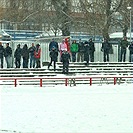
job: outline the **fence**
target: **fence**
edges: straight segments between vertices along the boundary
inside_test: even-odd
[[[128,83],[132,83],[133,81],[133,76],[93,76],[91,77],[72,77],[52,78],[54,77],[46,78],[42,77],[36,78],[32,77],[32,78],[27,77],[21,78],[16,78],[18,77],[12,78],[14,77],[6,78],[0,78],[0,84],[3,85],[15,85],[13,86],[17,87],[17,85],[39,85],[41,88],[44,84],[45,86],[48,85],[60,85],[64,84],[66,86],[70,85],[71,87],[73,83],[74,87],[75,86],[78,84],[87,84],[91,86],[93,84],[94,84],[98,83],[102,85],[104,83],[108,84],[112,84],[116,85],[118,82],[118,84],[127,82],[128,81]],[[5,81],[7,82],[2,82]],[[129,80],[127,80],[128,78]],[[123,80],[125,81],[122,81]]]
[[[10,46],[12,47],[13,52],[14,52],[17,46],[17,44],[20,44],[21,45],[21,49],[25,43],[26,44],[29,46],[27,47],[30,47],[32,42],[36,43],[35,44],[39,43],[42,50],[41,55],[41,62],[45,62],[50,60],[49,53],[49,43],[51,40],[51,38],[47,38],[49,39],[32,40],[28,40],[24,41],[26,40],[14,41],[10,42]],[[103,44],[99,43],[95,43],[95,49],[94,58],[94,62],[103,62],[103,52],[101,52],[101,45]],[[112,46],[113,50],[113,54],[110,54],[110,61],[108,62],[118,62],[119,58],[119,49],[118,44],[113,44]],[[129,62],[129,51],[127,48],[126,61],[127,62]],[[59,44],[63,41],[62,40],[63,37],[59,38],[56,39]],[[14,64],[14,58],[12,55],[13,61],[12,63]],[[3,44],[4,46],[6,42],[3,42]]]

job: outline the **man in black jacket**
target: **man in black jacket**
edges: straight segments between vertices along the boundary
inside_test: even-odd
[[[20,48],[20,44],[18,44],[14,54],[15,62],[16,68],[20,68],[21,64],[21,59],[22,53],[22,49]]]
[[[90,61],[93,62],[94,62],[94,54],[95,50],[94,41],[93,43],[92,38],[90,38],[89,41],[90,53],[89,51],[90,57]]]
[[[77,62],[81,62],[79,61],[83,62],[84,60],[84,43],[80,40],[82,39],[79,39],[78,48],[77,58]]]
[[[5,60],[7,64],[7,68],[12,68],[12,49],[9,45],[9,43],[6,43],[5,54]]]
[[[68,74],[69,70],[69,67],[70,55],[67,50],[64,50],[61,56],[63,65],[63,72],[61,73],[65,74]]]
[[[2,42],[0,42],[0,58],[1,64],[1,68],[3,68],[3,57],[4,59],[5,50],[3,46],[2,47]]]
[[[51,59],[49,64],[48,65],[48,70],[52,64],[53,61],[54,65],[54,71],[56,71],[56,61],[57,63],[58,52],[55,46],[53,46],[50,52],[50,54],[49,54]]]
[[[111,44],[109,43],[107,39],[104,39],[104,42],[102,44],[101,50],[103,53],[103,61],[105,62],[109,62],[109,52],[111,48]]]
[[[132,62],[133,62],[133,41],[129,46],[130,55],[129,56],[129,61]]]
[[[30,63],[30,68],[34,68],[35,66],[35,61],[34,52],[36,48],[35,47],[33,42],[32,45],[29,49],[29,53]]]

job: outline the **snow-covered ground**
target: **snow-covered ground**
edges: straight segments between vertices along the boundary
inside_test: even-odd
[[[32,87],[22,86],[14,87],[0,86],[0,98],[1,99],[0,104],[1,119],[0,124],[0,133],[6,132],[10,133],[14,132],[19,133],[17,132],[24,133],[122,133],[133,133],[133,85],[129,84],[124,84],[122,85],[105,85],[101,86],[97,85],[90,86],[86,85],[78,85],[74,87],[57,86],[53,87]]]

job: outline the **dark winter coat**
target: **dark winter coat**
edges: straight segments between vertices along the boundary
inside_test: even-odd
[[[29,50],[30,56],[34,56],[34,52],[36,48],[34,47],[36,46],[33,46],[29,48]]]
[[[101,51],[104,52],[109,53],[110,49],[111,49],[111,45],[108,41],[104,41],[102,44],[102,46]]]
[[[89,61],[89,54],[90,50],[89,43],[86,41],[84,45],[84,61]]]
[[[18,46],[14,53],[14,57],[19,60],[21,59],[22,52],[22,48],[21,50],[20,46]]]
[[[133,54],[133,42],[129,47],[130,54]]]
[[[89,47],[91,48],[89,48],[91,52],[94,52],[95,50],[94,42],[90,41],[89,42]]]
[[[49,51],[51,51],[54,46],[58,52],[59,49],[58,44],[56,41],[51,41],[49,45]]]
[[[1,44],[0,46],[0,58],[4,58],[3,57],[5,53],[5,50],[3,46]]]
[[[29,51],[27,45],[24,45],[23,49],[22,50],[22,55],[23,59],[29,59]]]
[[[58,55],[58,51],[56,49],[52,49],[54,50],[51,50],[49,56],[50,54],[51,60],[51,61],[55,61],[56,63]]]
[[[122,40],[120,44],[120,45],[122,49],[126,49],[128,47],[129,43],[127,40]]]
[[[11,47],[7,46],[5,49],[5,55],[4,53],[5,57],[10,56],[12,55],[12,51]]]
[[[66,50],[64,53],[64,50],[61,56],[62,62],[65,63],[63,62],[68,63],[69,63],[70,59],[70,55]]]
[[[83,42],[79,42],[78,45],[78,52],[84,52],[84,43]]]

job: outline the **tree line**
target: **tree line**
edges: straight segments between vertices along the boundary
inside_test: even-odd
[[[71,34],[69,33],[73,31],[76,32],[87,32],[93,34],[93,35],[98,34],[102,35],[107,38],[109,38],[109,34],[111,31],[111,29],[118,25],[125,36],[128,30],[130,21],[129,16],[129,10],[126,8],[133,5],[133,1],[131,0],[27,0],[0,0],[0,7],[1,11],[0,14],[0,18],[1,22],[6,23],[9,29],[14,29],[23,30],[21,29],[30,30],[38,30],[45,31],[51,30],[55,33],[55,37],[58,31],[62,31],[62,35],[67,36]]]

